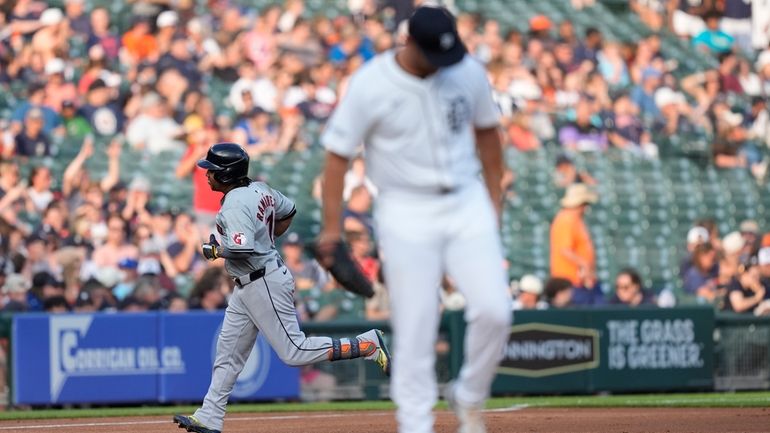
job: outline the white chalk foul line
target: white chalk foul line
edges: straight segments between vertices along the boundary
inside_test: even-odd
[[[527,408],[530,406],[527,404],[519,404],[517,405],[512,405],[514,406],[492,409],[487,409],[482,412],[489,413],[510,412],[519,411]]]
[[[0,431],[15,430],[28,430],[73,427],[104,427],[134,425],[150,425],[171,424],[172,420],[147,420],[145,421],[124,421],[102,422],[78,423],[50,424],[21,425],[7,426],[0,426]],[[313,414],[291,415],[272,415],[243,417],[233,416],[226,419],[228,423],[235,422],[265,420],[281,420],[304,419],[319,419],[328,418],[349,417],[348,413],[341,413],[337,414]],[[392,415],[392,412],[366,412],[368,416],[375,416]]]

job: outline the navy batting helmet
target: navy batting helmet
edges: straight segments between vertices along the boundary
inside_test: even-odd
[[[231,184],[248,177],[249,161],[249,157],[245,150],[239,145],[234,143],[219,143],[212,146],[209,150],[205,159],[199,160],[197,165],[202,168],[214,172],[214,179],[223,184]]]

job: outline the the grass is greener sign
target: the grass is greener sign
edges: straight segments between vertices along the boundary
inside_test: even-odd
[[[703,345],[696,341],[695,322],[690,318],[678,318],[676,319],[608,320],[606,325],[609,336],[608,359],[608,367],[612,370],[620,370],[627,369],[632,370],[649,369],[656,370],[701,368],[704,364],[702,351]]]
[[[516,311],[493,389],[496,394],[521,393],[704,389],[713,388],[713,346],[714,312],[709,308],[692,307],[668,309],[646,308],[633,309],[617,308],[534,311]]]

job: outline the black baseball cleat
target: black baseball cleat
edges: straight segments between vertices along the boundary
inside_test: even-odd
[[[186,429],[187,432],[198,433],[222,433],[218,430],[210,429],[198,421],[193,415],[189,416],[179,415],[174,415],[173,422],[177,424],[179,428]]]

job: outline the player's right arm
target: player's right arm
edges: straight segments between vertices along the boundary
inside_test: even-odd
[[[287,231],[291,224],[293,220],[293,216],[292,216],[276,222],[274,230],[274,234],[276,238],[281,236]]]
[[[341,236],[341,221],[344,181],[344,176],[347,170],[349,162],[366,135],[371,121],[369,116],[370,108],[366,106],[365,97],[366,93],[365,78],[356,73],[351,79],[346,93],[330,119],[320,140],[326,149],[325,167],[322,177],[323,181],[322,196],[322,212],[323,224],[321,233],[319,237],[319,244],[330,243],[339,240]]]
[[[279,237],[285,233],[290,226],[297,211],[295,203],[279,191],[275,189],[271,188],[271,192],[275,202],[275,225],[273,231],[273,238]]]
[[[350,159],[327,151],[323,176],[322,202],[323,208],[323,229],[318,243],[337,241],[341,236],[341,222],[344,182],[344,178]]]

